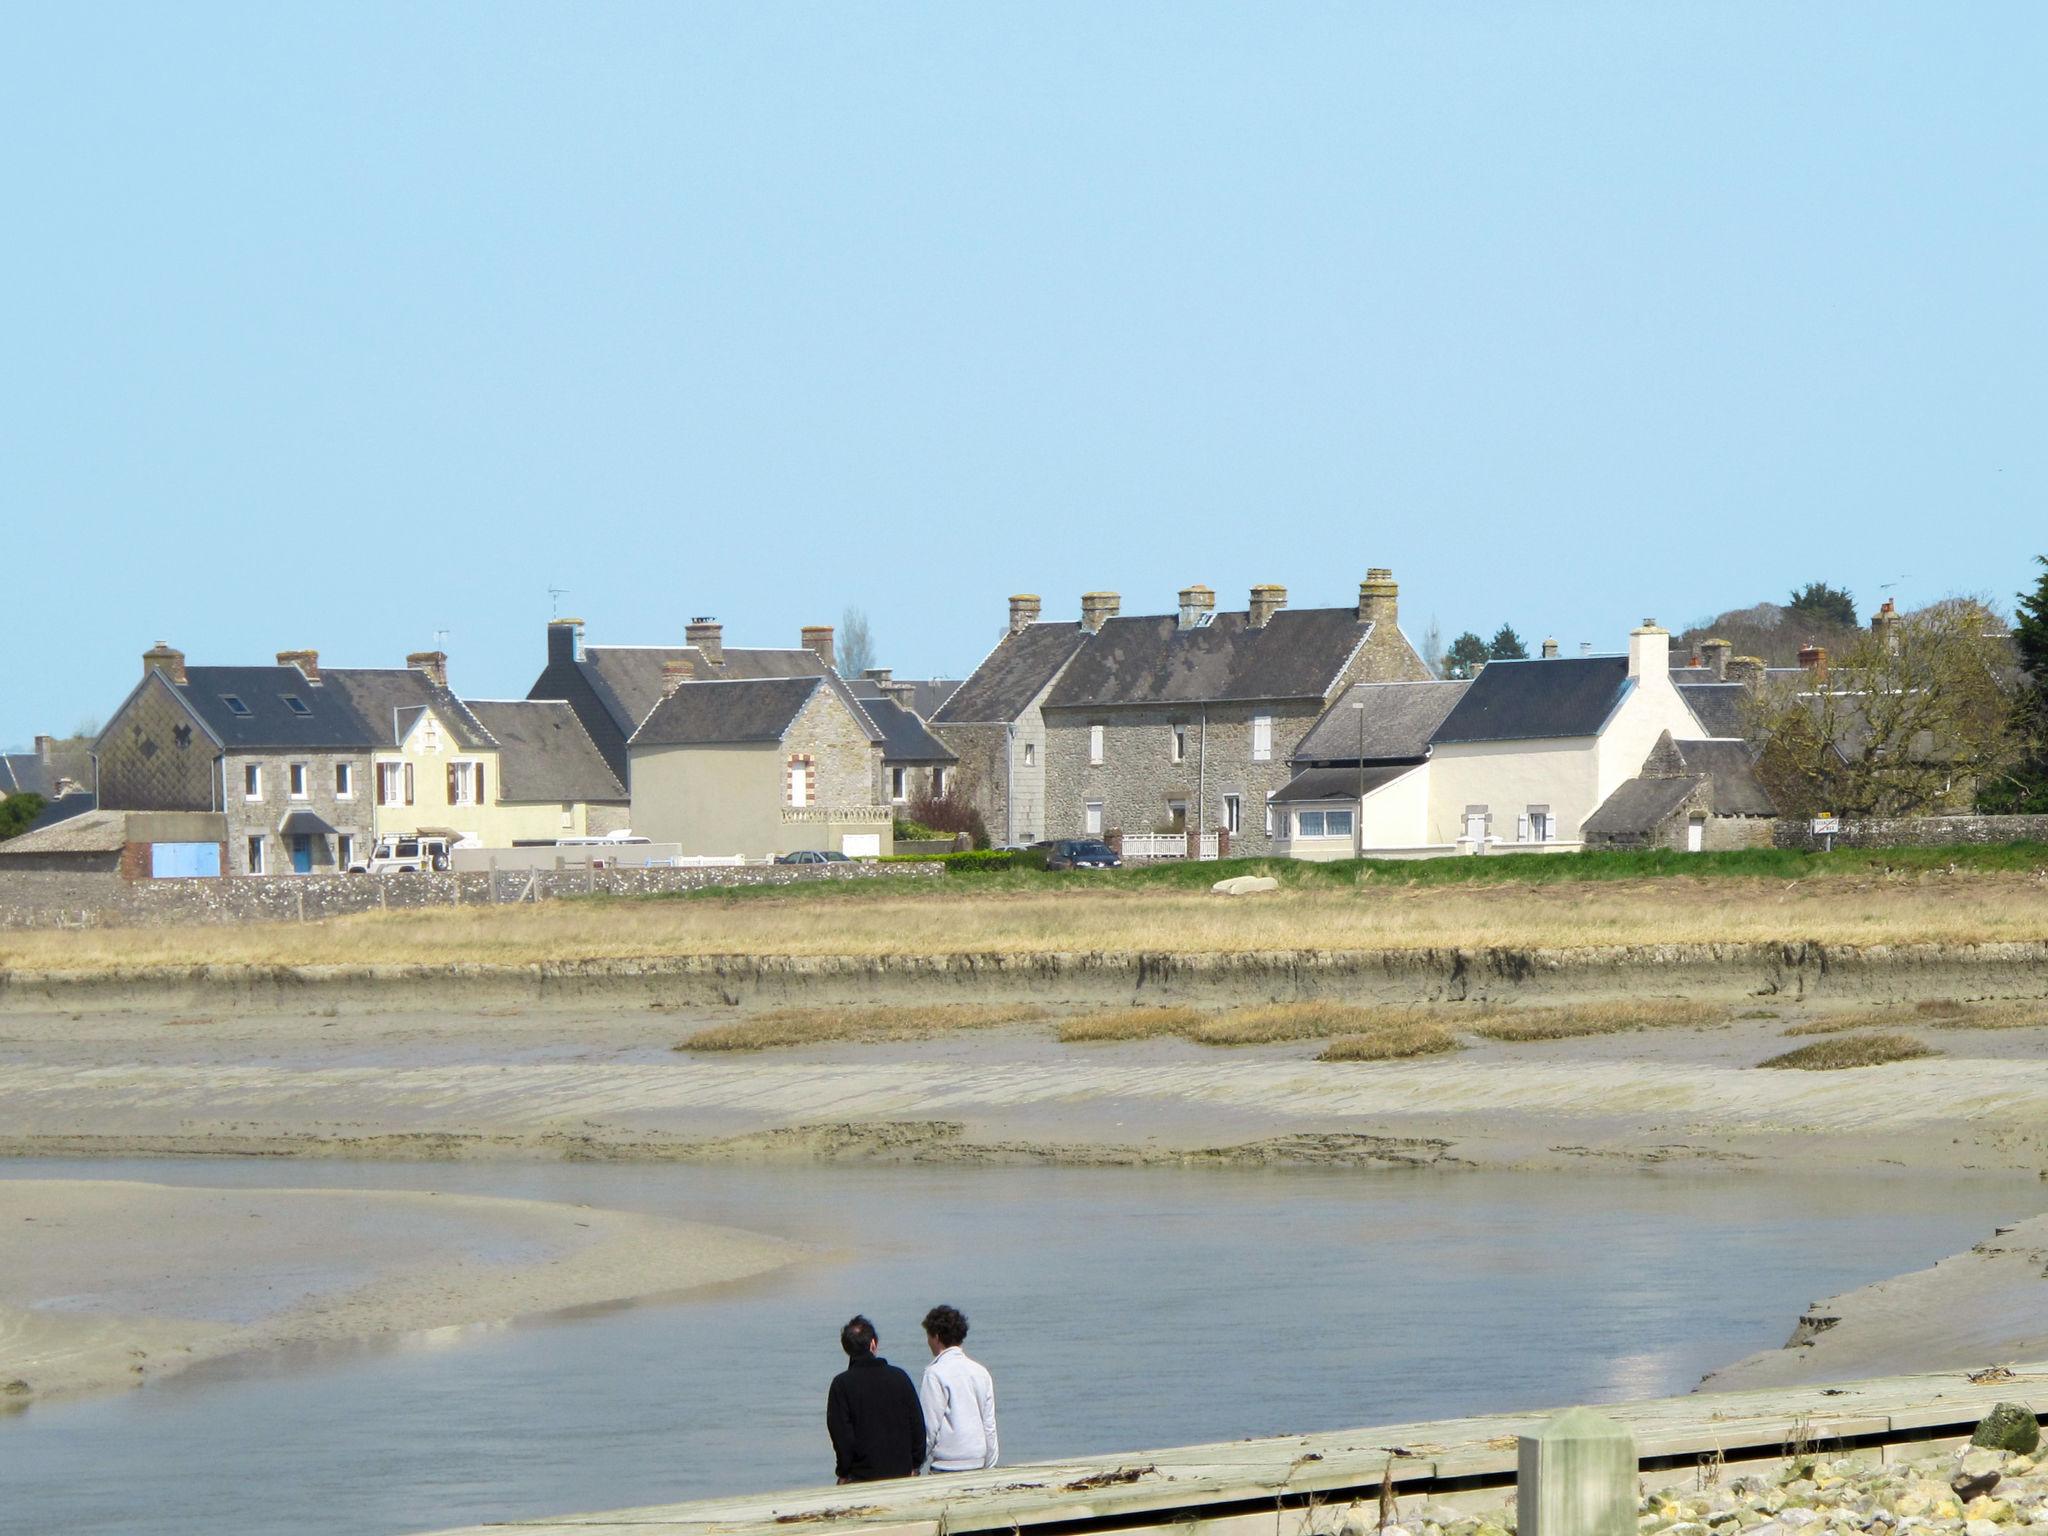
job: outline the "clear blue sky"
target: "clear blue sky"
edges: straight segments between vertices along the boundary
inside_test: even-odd
[[[1197,579],[1237,606],[1251,582],[1282,581],[1298,604],[1348,602],[1367,564],[1396,568],[1408,633],[1498,626],[1612,647],[1646,613],[1675,624],[1826,577],[1869,599],[2015,590],[2047,542],[2047,5],[2003,5],[275,5],[14,6],[1,53],[0,488],[7,568],[0,743],[109,714],[160,637],[211,663],[312,645],[334,664],[392,664],[445,629],[460,691],[518,696],[540,668],[551,584],[603,642],[674,642],[691,613],[719,615],[733,644],[781,644],[859,604],[899,673],[964,672],[987,650],[1017,589],[1070,616],[1084,588],[1120,589],[1127,611],[1160,611]]]

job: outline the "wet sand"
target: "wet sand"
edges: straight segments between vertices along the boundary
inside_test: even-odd
[[[0,1405],[146,1382],[222,1356],[274,1348],[496,1323],[527,1315],[693,1289],[774,1269],[800,1255],[791,1244],[725,1228],[545,1202],[393,1191],[176,1188],[132,1181],[0,1180]]]

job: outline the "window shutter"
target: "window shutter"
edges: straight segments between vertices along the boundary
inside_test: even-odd
[[[1530,825],[1531,819],[1526,813],[1518,817],[1518,841],[1525,842],[1530,841]]]
[[[485,777],[485,764],[480,760],[473,767],[475,791],[475,801],[480,806],[486,804]]]
[[[411,807],[415,802],[415,778],[414,765],[409,761],[403,764],[403,780],[404,804]]]
[[[457,766],[451,763],[446,767],[446,802],[452,806],[457,800]]]

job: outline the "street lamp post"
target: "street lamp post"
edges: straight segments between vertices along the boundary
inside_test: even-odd
[[[1358,769],[1357,800],[1354,810],[1354,828],[1357,856],[1363,858],[1363,830],[1362,803],[1364,795],[1365,765],[1365,705],[1363,700],[1357,700],[1351,705],[1358,717]]]

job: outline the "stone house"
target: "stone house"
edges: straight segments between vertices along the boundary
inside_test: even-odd
[[[685,855],[772,857],[798,850],[838,851],[852,857],[880,856],[893,850],[891,808],[877,799],[880,746],[871,723],[832,676],[692,681],[687,660],[670,662],[666,691],[630,738],[632,828],[655,841],[679,843]]]
[[[370,776],[373,736],[346,696],[325,684],[313,652],[285,652],[276,666],[188,667],[182,652],[161,643],[145,654],[143,679],[116,710],[95,744],[94,759],[100,807],[105,810],[215,812],[225,817],[223,867],[174,872],[262,875],[335,871],[368,846],[373,834]]]
[[[944,799],[955,787],[956,754],[928,728],[916,704],[920,684],[893,679],[887,669],[872,669],[847,685],[880,736],[878,799],[901,813],[921,798]]]
[[[630,788],[630,738],[662,699],[670,666],[680,668],[680,675],[694,681],[832,676],[836,682],[833,629],[829,626],[803,627],[800,647],[790,649],[726,647],[720,622],[709,617],[690,620],[682,646],[585,646],[581,619],[554,619],[547,627],[547,662],[526,696],[533,700],[566,701],[618,781]]]
[[[1491,661],[1480,671],[1432,737],[1428,769],[1428,818],[1422,842],[1449,852],[1550,851],[1579,846],[1586,822],[1625,781],[1636,777],[1660,735],[1689,740],[1706,735],[1669,672],[1669,633],[1648,620],[1631,634],[1628,654]]]
[[[980,811],[997,845],[1025,845],[1050,836],[1046,794],[1046,724],[1042,708],[1051,688],[1094,632],[1084,623],[1042,621],[1040,597],[1032,593],[1010,597],[1008,628],[993,650],[929,718],[934,734],[957,756],[953,792]]]
[[[1676,739],[1667,731],[1661,735],[1636,776],[1620,784],[1585,823],[1584,842],[1590,848],[1654,848],[1694,852],[1772,846],[1776,810],[1770,795],[1755,773],[1755,755],[1745,741],[1720,739]]]
[[[1426,681],[1431,673],[1398,628],[1398,589],[1389,570],[1371,569],[1352,608],[1290,609],[1282,586],[1254,586],[1246,610],[1218,612],[1212,590],[1197,584],[1181,591],[1176,614],[1123,617],[1116,593],[1093,593],[1083,597],[1083,641],[1044,695],[1046,835],[1066,836],[1196,829],[1224,833],[1230,853],[1273,853],[1279,829],[1275,800],[1293,776],[1288,753],[1345,689],[1358,682]]]
[[[1428,797],[1427,760],[1433,735],[1470,685],[1464,680],[1354,684],[1346,689],[1289,754],[1292,777],[1274,798],[1275,851],[1285,856],[1322,861],[1372,854],[1390,856],[1421,852],[1426,832]]]

